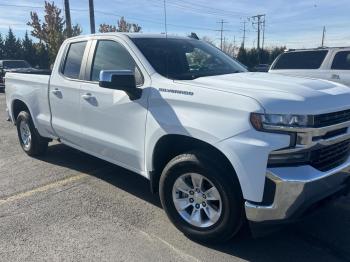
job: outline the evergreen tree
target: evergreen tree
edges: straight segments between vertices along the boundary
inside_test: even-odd
[[[11,28],[10,28],[6,37],[4,44],[4,58],[11,59],[21,59],[22,57],[22,52],[21,43],[19,39],[16,39],[16,38]]]
[[[36,56],[36,50],[33,44],[33,43],[32,39],[29,38],[28,33],[27,31],[23,40],[22,40],[23,58],[24,59],[29,62],[32,66],[37,66],[38,64],[38,60]]]
[[[243,64],[247,66],[248,62],[248,57],[246,49],[245,49],[242,44],[241,47],[240,47],[238,52],[237,59],[239,61]]]
[[[4,56],[4,41],[0,32],[0,58],[1,60]]]
[[[49,56],[49,52],[47,47],[42,43],[35,43],[33,46],[35,51],[35,55],[36,59],[35,58],[35,63],[33,63],[33,66],[38,66],[41,68],[45,69],[49,69],[51,64],[50,65]]]

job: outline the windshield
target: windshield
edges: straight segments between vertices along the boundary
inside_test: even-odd
[[[3,66],[5,69],[9,69],[24,68],[29,68],[31,67],[27,61],[21,60],[17,60],[19,61],[3,61]]]
[[[133,38],[132,40],[157,72],[162,75],[171,79],[182,80],[189,80],[201,77],[218,75],[244,72],[248,71],[244,67],[215,47],[202,41],[192,39],[154,38]]]

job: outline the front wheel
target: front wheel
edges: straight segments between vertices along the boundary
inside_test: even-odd
[[[48,147],[48,139],[41,137],[37,130],[36,130],[33,122],[29,113],[25,111],[23,111],[18,114],[16,121],[18,136],[22,149],[30,156],[39,156],[45,154]]]
[[[234,174],[230,174],[216,161],[207,154],[199,152],[191,152],[191,153],[180,155],[171,160],[167,165],[162,173],[160,181],[160,196],[162,205],[170,219],[178,229],[190,238],[204,242],[215,242],[228,240],[236,234],[240,228],[244,219],[243,199],[240,188]]]

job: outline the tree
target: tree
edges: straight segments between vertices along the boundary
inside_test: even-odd
[[[49,53],[47,47],[42,43],[35,43],[33,46],[35,50],[35,54],[36,58],[34,64],[33,62],[33,66],[39,66],[40,68],[44,68],[48,69],[52,63],[50,65],[49,60]]]
[[[22,41],[23,59],[24,59],[29,62],[32,66],[34,66],[38,65],[38,60],[36,56],[36,50],[33,44],[33,43],[32,39],[29,38],[28,33],[27,31],[24,38]]]
[[[287,50],[286,49],[285,45],[284,47],[277,47],[273,48],[270,52],[270,54],[269,58],[270,64],[282,53],[285,51],[283,50]]]
[[[247,52],[243,45],[240,46],[242,47],[240,47],[238,52],[237,59],[239,61],[243,64],[247,66],[248,62],[248,57]]]
[[[137,24],[132,23],[128,23],[123,16],[117,22],[117,26],[113,25],[105,24],[106,23],[100,24],[99,31],[99,32],[103,33],[110,32],[140,32],[142,29],[142,27]]]
[[[232,57],[235,57],[236,55],[236,48],[234,44],[235,43],[230,42],[226,42],[226,40],[223,44],[223,48],[222,51],[226,53],[228,55]]]
[[[40,43],[44,43],[47,47],[49,52],[49,57],[50,63],[53,63],[60,47],[63,41],[67,38],[67,34],[64,28],[65,22],[61,15],[62,10],[57,7],[54,2],[50,3],[45,0],[45,8],[44,23],[39,18],[37,12],[30,12],[31,20],[26,24],[33,28],[31,35],[38,39],[39,39]],[[72,29],[72,35],[75,36],[81,34],[82,31],[79,25],[75,25]]]
[[[0,32],[0,59],[2,59],[4,55],[4,41]]]
[[[4,54],[3,53],[4,58],[11,59],[20,59],[22,56],[22,51],[21,44],[20,40],[16,38],[11,28],[10,27],[7,35],[5,39],[3,50]]]

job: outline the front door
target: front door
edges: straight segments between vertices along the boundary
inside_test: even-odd
[[[80,92],[80,98],[82,117],[81,121],[83,133],[83,147],[89,151],[102,158],[138,172],[144,169],[144,147],[145,127],[147,111],[147,91],[144,87],[144,80],[140,71],[129,51],[120,43],[113,40],[100,40],[93,44],[94,51],[89,59],[92,65],[88,75],[89,81],[82,84]],[[105,88],[100,87],[98,83],[100,70],[134,70],[139,88],[143,88],[143,93],[141,98],[137,100],[131,100],[124,91]]]

